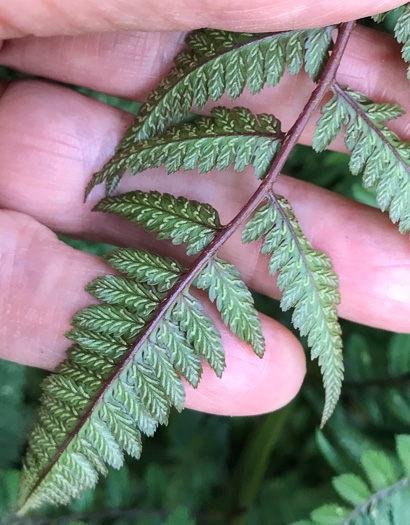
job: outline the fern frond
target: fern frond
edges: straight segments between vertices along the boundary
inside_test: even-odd
[[[394,32],[396,38],[399,43],[403,44],[402,51],[402,56],[404,60],[408,63],[410,63],[410,4],[406,4],[404,8],[403,12],[400,16],[395,26]],[[410,65],[408,71],[408,78],[410,82]]]
[[[252,296],[244,282],[241,280],[239,272],[234,265],[216,256],[210,260],[207,267],[202,271],[194,282],[195,286],[208,292],[211,301],[215,303],[219,311],[226,326],[229,326],[233,334],[238,336],[243,341],[251,345],[258,356],[262,358],[265,348],[265,342],[262,333],[261,323],[254,305]]]
[[[176,198],[168,193],[162,194],[156,191],[147,192],[133,191],[119,196],[103,198],[93,210],[97,211],[116,214],[144,228],[148,232],[158,232],[157,240],[172,239],[173,244],[178,245],[186,243],[188,255],[193,255],[201,251],[212,239],[221,228],[218,212],[212,206],[182,197]]]
[[[210,97],[216,103],[226,91],[232,100],[236,100],[247,85],[253,94],[260,92],[265,85],[275,86],[283,76],[286,64],[291,74],[297,74],[301,69],[305,60],[305,68],[316,82],[328,59],[332,41],[331,34],[333,27],[324,28],[260,34],[242,33],[205,29],[190,34],[187,38],[187,49],[175,58],[175,67],[150,96],[147,103],[143,104],[134,122],[119,145],[114,156],[93,178],[86,190],[86,196],[98,184],[108,181],[107,191],[112,192],[130,164],[127,158],[133,152],[128,150],[137,142],[152,138],[164,132],[170,125],[178,123],[188,115],[193,105],[201,110]]]
[[[204,314],[200,302],[191,295],[191,286],[205,290],[220,312],[223,321],[235,335],[252,346],[257,355],[262,356],[265,348],[261,325],[251,294],[234,266],[218,257],[220,247],[267,196],[270,187],[317,103],[332,82],[354,23],[341,24],[336,50],[322,80],[286,139],[287,150],[283,149],[272,173],[227,226],[221,226],[217,212],[209,205],[156,192],[133,192],[120,197],[108,197],[97,205],[96,210],[117,214],[158,235],[158,239],[170,239],[176,244],[187,244],[188,255],[202,253],[185,269],[176,260],[133,249],[118,249],[105,256],[106,263],[124,275],[99,277],[87,289],[103,302],[78,312],[72,322],[73,328],[66,335],[73,343],[63,364],[45,381],[39,420],[32,433],[23,469],[19,514],[24,515],[42,505],[67,503],[87,488],[95,485],[100,474],[107,474],[107,465],[120,469],[126,452],[139,459],[143,434],[152,435],[158,426],[167,423],[171,407],[182,410],[185,399],[183,377],[196,388],[201,378],[203,359],[221,376],[225,365],[222,340],[211,318]],[[127,167],[136,171],[167,162],[168,171],[199,166],[200,171],[226,167],[234,162],[238,171],[252,163],[261,177],[265,175],[284,136],[275,118],[265,115],[253,116],[248,110],[217,108],[210,117],[199,118],[196,122],[171,128],[187,115],[193,104],[202,109],[208,99],[217,100],[226,92],[235,100],[247,85],[252,93],[258,93],[265,84],[275,85],[282,76],[286,64],[291,74],[297,74],[305,63],[305,70],[317,80],[329,57],[332,27],[261,35],[210,30],[203,30],[188,36],[188,49],[176,58],[176,67],[142,107],[137,119],[118,148],[118,153],[94,178],[87,190],[105,180],[109,191],[113,190]],[[295,306],[293,322],[308,339],[314,357],[318,357],[324,376],[326,400],[323,422],[329,417],[339,394],[343,369],[335,303],[339,300],[336,279],[327,256],[313,250],[304,237],[288,204],[284,199],[269,193],[269,208],[275,212],[274,223],[257,227],[265,237],[264,252],[271,254],[270,267],[272,273],[280,270],[279,285],[284,291],[282,307]],[[258,212],[252,220],[258,222]]]
[[[400,232],[404,233],[410,230],[410,144],[400,140],[398,136],[381,123],[396,118],[403,114],[404,110],[400,106],[391,104],[376,104],[360,93],[335,85],[333,89],[333,98],[322,107],[322,116],[318,122],[313,141],[313,146],[316,151],[321,151],[327,148],[340,132],[343,124],[347,124],[345,132],[345,142],[347,147],[352,153],[349,165],[351,172],[355,175],[363,174],[364,187],[375,189],[379,207],[383,211],[389,211],[390,217],[393,223],[400,222],[399,227]]]
[[[338,494],[349,506],[334,504],[325,504],[311,513],[310,520],[292,524],[295,525],[326,525],[330,524],[339,525],[401,525],[407,523],[410,512],[410,481],[409,477],[410,453],[410,435],[398,435],[396,439],[396,448],[398,459],[395,461],[382,451],[376,450],[368,450],[362,455],[361,463],[367,479],[354,474],[343,474],[333,479],[333,486]],[[404,473],[405,477],[401,477]]]
[[[271,193],[268,202],[256,212],[243,231],[243,243],[249,243],[264,237],[262,253],[270,256],[269,269],[272,276],[279,272],[277,284],[283,293],[281,304],[283,311],[294,307],[292,322],[302,335],[308,336],[308,343],[312,350],[312,359],[318,358],[320,367],[322,371],[326,397],[322,421],[322,427],[333,412],[340,394],[343,372],[341,330],[337,320],[337,311],[335,305],[341,301],[338,289],[338,279],[335,273],[331,270],[332,262],[326,254],[314,250],[304,235],[289,204],[284,197]]]
[[[117,173],[124,173],[129,167],[131,175],[166,164],[167,173],[173,173],[183,168],[188,171],[197,168],[200,173],[208,173],[213,169],[224,170],[233,164],[237,172],[243,171],[248,165],[252,164],[258,177],[264,178],[284,138],[284,134],[280,129],[280,123],[273,115],[263,114],[254,116],[251,111],[245,108],[237,107],[231,110],[223,107],[217,107],[211,111],[211,117],[199,117],[192,122],[178,125],[170,128],[161,136],[138,141],[116,154],[110,162],[111,167],[105,166],[107,194],[111,193],[117,182]]]

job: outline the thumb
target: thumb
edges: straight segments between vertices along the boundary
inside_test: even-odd
[[[12,2],[0,0],[0,39],[31,35],[42,36],[62,35],[112,31],[140,31],[187,30],[208,27],[240,31],[272,31],[323,26],[363,17],[389,10],[401,5],[404,0],[343,0],[281,0],[230,0],[167,0],[86,0],[71,0],[67,2],[59,0],[13,0]]]

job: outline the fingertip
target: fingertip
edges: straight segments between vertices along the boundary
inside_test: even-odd
[[[205,364],[202,378],[197,390],[187,384],[186,391],[186,407],[214,414],[235,416],[256,415],[274,411],[288,404],[298,393],[303,382],[306,370],[306,360],[304,351],[300,343],[292,333],[275,320],[261,314],[260,316],[263,323],[263,331],[266,341],[266,350],[263,359],[257,357],[249,346],[231,335],[226,328],[218,327],[222,334],[226,355],[227,366],[221,379],[217,378],[209,366]]]

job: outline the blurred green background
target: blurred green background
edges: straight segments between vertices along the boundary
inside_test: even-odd
[[[69,507],[44,511],[32,519],[17,520],[9,515],[17,495],[18,471],[27,431],[34,420],[43,372],[9,363],[0,360],[0,524],[57,524],[82,522],[94,525],[123,525],[127,524],[158,525],[230,524],[234,525],[284,525],[307,517],[312,510],[323,503],[338,501],[331,485],[332,477],[345,471],[358,472],[360,455],[368,448],[383,449],[389,453],[394,450],[394,434],[410,432],[410,335],[393,334],[342,321],[345,344],[346,380],[340,404],[324,431],[317,430],[324,395],[317,364],[311,364],[301,393],[288,407],[266,416],[247,418],[218,417],[186,410],[181,414],[173,413],[168,428],[161,428],[153,439],[146,439],[141,461],[129,460],[121,471],[110,471],[108,478]],[[374,204],[374,196],[362,188],[360,181],[350,175],[345,154],[328,152],[316,155],[308,147],[296,147],[284,170],[295,177],[309,181],[370,205]],[[290,328],[290,317],[279,310],[277,302],[257,294],[255,298],[259,310],[275,318]],[[72,86],[79,91],[131,112],[136,112],[138,104]],[[108,246],[62,238],[73,247],[101,255],[107,250]],[[24,75],[0,66],[0,77],[12,80]],[[383,28],[390,31],[395,19],[388,17]]]

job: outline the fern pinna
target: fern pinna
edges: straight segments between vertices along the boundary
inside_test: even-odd
[[[288,200],[274,192],[274,185],[287,159],[322,97],[332,88],[335,97],[323,107],[315,138],[315,149],[324,149],[347,123],[346,142],[352,153],[352,172],[364,172],[366,186],[376,188],[380,208],[387,210],[403,232],[409,230],[409,147],[380,123],[402,113],[399,107],[387,104],[378,105],[335,83],[335,75],[355,22],[340,24],[336,41],[332,41],[332,27],[264,34],[236,33],[203,29],[187,36],[187,50],[176,57],[174,69],[143,106],[111,160],[94,176],[85,193],[105,181],[108,195],[96,207],[95,211],[115,214],[177,245],[185,244],[187,255],[196,257],[190,266],[181,265],[179,261],[137,249],[117,248],[104,258],[113,270],[112,275],[102,276],[88,285],[87,291],[102,302],[76,313],[67,337],[72,343],[65,362],[45,381],[39,420],[32,432],[23,468],[19,514],[24,515],[44,504],[65,504],[96,483],[99,474],[106,474],[107,464],[119,469],[125,452],[137,458],[141,455],[141,434],[152,436],[158,425],[167,423],[171,407],[184,409],[184,388],[182,378],[197,388],[204,361],[221,377],[225,364],[221,337],[212,320],[204,312],[194,289],[206,292],[235,336],[249,344],[260,358],[266,346],[251,294],[234,265],[218,256],[221,247],[239,227],[244,226],[243,244],[262,240],[262,253],[269,256],[269,273],[278,275],[278,286],[283,292],[282,309],[294,308],[293,324],[307,340],[322,371],[326,397],[322,425],[329,419],[340,395],[343,373],[342,344],[336,306],[340,300],[337,277],[328,256],[314,249],[303,233]],[[127,168],[133,175],[164,164],[169,174],[182,169],[205,173],[234,166],[237,172],[251,165],[262,183],[246,204],[228,224],[221,224],[218,212],[208,204],[156,192],[135,191],[110,197]],[[247,109],[217,107],[208,115],[184,122],[193,105],[202,110],[209,98],[217,102],[225,92],[235,101],[247,86],[254,95],[266,85],[276,86],[286,69],[295,75],[303,68],[318,85],[292,128],[285,133],[276,117],[266,114],[254,115]]]

